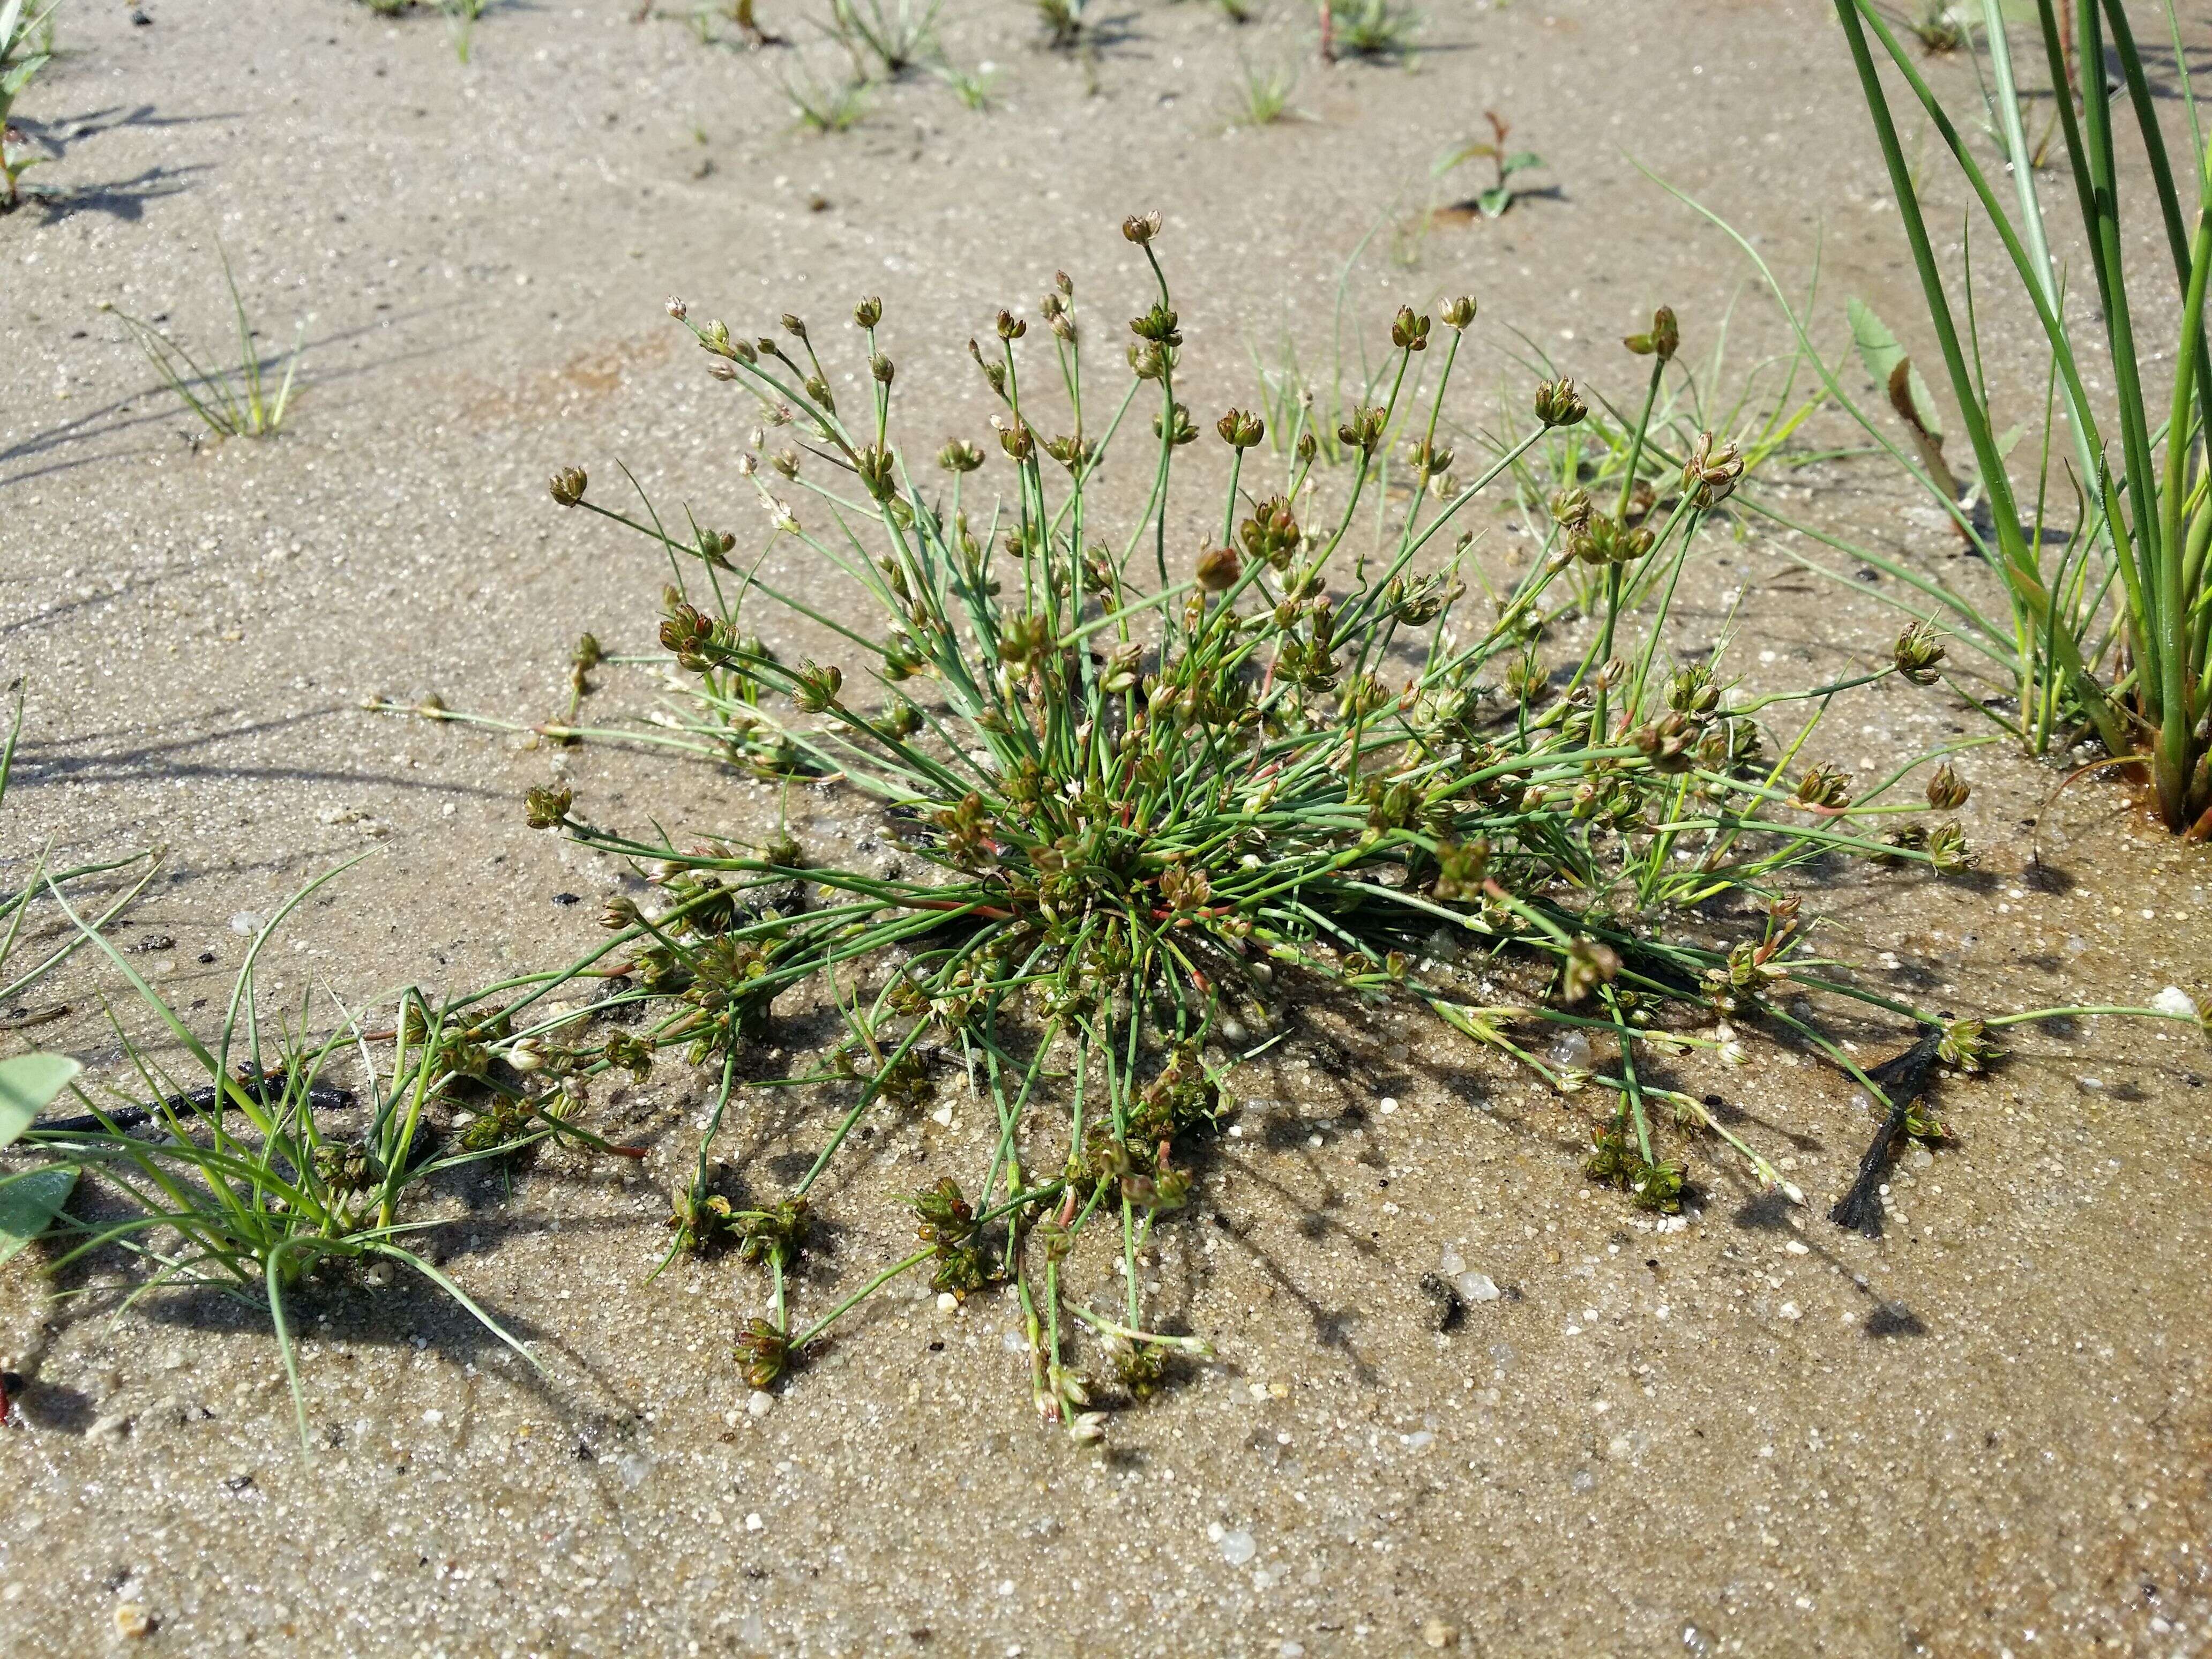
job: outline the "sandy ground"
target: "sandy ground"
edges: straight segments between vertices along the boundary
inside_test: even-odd
[[[1691,1218],[1663,1231],[1577,1177],[1582,1109],[1419,1030],[1316,1012],[1306,1035],[1242,1081],[1244,1116],[1149,1268],[1157,1304],[1220,1353],[1086,1453],[1036,1426],[1010,1304],[890,1292],[776,1396],[748,1400],[727,1341],[760,1285],[731,1261],[684,1264],[641,1290],[701,1101],[672,1075],[606,1103],[600,1126],[656,1149],[642,1171],[549,1155],[515,1178],[454,1191],[435,1246],[450,1269],[547,1355],[540,1380],[434,1297],[349,1282],[309,1299],[306,1387],[319,1454],[304,1464],[266,1326],[216,1299],[50,1299],[33,1253],[0,1273],[0,1360],[28,1384],[0,1451],[0,1643],[23,1654],[112,1651],[119,1607],[146,1610],[146,1647],[182,1653],[1331,1653],[2187,1654],[2212,1646],[2209,1053],[2173,1029],[2106,1019],[2021,1036],[2005,1070],[1942,1089],[1956,1145],[1900,1165],[1880,1243],[1826,1222],[1871,1127],[1843,1080],[1788,1052],[1714,1080],[1815,1202],[1791,1211],[1703,1152]],[[1813,0],[1592,0],[1432,7],[1419,66],[1309,69],[1292,125],[1226,131],[1236,69],[1306,52],[1304,9],[1279,4],[1242,30],[1197,3],[1118,7],[1085,62],[1036,51],[1023,8],[953,0],[945,35],[957,58],[1001,65],[1000,109],[975,116],[925,77],[880,92],[859,130],[829,140],[792,134],[772,80],[790,56],[716,50],[616,0],[495,10],[463,68],[434,17],[391,25],[334,0],[86,0],[64,15],[65,57],[20,111],[64,198],[0,222],[0,678],[27,680],[27,732],[0,862],[164,846],[163,876],[118,933],[186,1012],[214,1014],[244,945],[234,927],[343,857],[373,851],[284,936],[270,992],[461,987],[580,952],[613,869],[523,827],[517,798],[550,763],[507,738],[359,713],[372,692],[535,719],[556,711],[576,633],[647,649],[660,574],[543,495],[547,471],[574,461],[754,533],[750,489],[731,471],[747,421],[658,311],[665,294],[757,327],[787,307],[827,319],[877,292],[916,426],[985,436],[965,339],[1066,267],[1103,317],[1144,290],[1121,216],[1160,208],[1201,412],[1253,397],[1252,349],[1325,359],[1340,273],[1376,228],[1346,286],[1368,340],[1399,301],[1476,292],[1483,384],[1523,384],[1509,325],[1620,399],[1637,379],[1613,340],[1666,301],[1699,351],[1748,272],[1629,158],[1707,201],[1802,288],[1820,234],[1826,343],[1847,292],[1911,317],[1903,246],[1832,22]],[[1976,879],[1848,875],[1818,897],[1841,955],[1960,1012],[2206,991],[2204,854],[2166,844],[2123,795],[1982,750],[1971,763]],[[214,344],[225,327],[218,241],[271,343],[305,324],[304,392],[280,439],[203,447],[100,301]],[[1735,668],[1778,686],[1863,659],[1895,623],[1795,572],[1778,542],[1750,536],[1698,569],[1685,625],[1719,627],[1727,586],[1753,591]],[[982,1133],[956,1121],[891,1132],[832,1185],[829,1245],[801,1299],[823,1307],[909,1230],[893,1200]],[[772,820],[770,791],[664,760],[586,748],[563,763],[596,813],[746,831]],[[1434,157],[1494,106],[1548,162],[1542,196],[1496,224],[1414,233]],[[1865,769],[1965,730],[1944,695],[1896,690],[1838,705],[1824,742]],[[1793,507],[1930,557],[1944,536],[1855,463],[1799,474]],[[723,1152],[763,1186],[819,1146],[826,1105],[743,1123]],[[40,1041],[106,1066],[118,1054],[86,974]],[[1443,1332],[1419,1281],[1450,1252],[1505,1291]],[[801,793],[793,825],[825,851],[870,833],[850,802]],[[1736,364],[1780,340],[1771,307],[1745,300]],[[2000,381],[2033,375],[2017,331],[1991,331]],[[780,0],[763,0],[771,27],[813,34]],[[1852,1030],[1870,1059],[1900,1034]]]

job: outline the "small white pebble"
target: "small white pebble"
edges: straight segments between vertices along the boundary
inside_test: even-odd
[[[1501,1294],[1500,1290],[1490,1276],[1478,1272],[1469,1271],[1455,1275],[1453,1281],[1455,1289],[1464,1302],[1481,1304],[1499,1300]]]
[[[954,1312],[958,1307],[958,1298],[951,1291],[939,1292],[936,1300],[936,1306],[939,1312],[949,1314]]]
[[[746,1410],[752,1418],[758,1419],[766,1417],[774,1408],[776,1402],[774,1395],[767,1391],[759,1389],[753,1389],[749,1395]]]
[[[763,1529],[764,1524],[763,1518],[757,1512],[747,1514],[744,1522],[745,1528],[748,1532],[757,1532]]]
[[[1393,1097],[1383,1097],[1379,1103],[1380,1110],[1384,1115],[1395,1114],[1398,1109],[1398,1102]]]
[[[1218,1547],[1224,1560],[1232,1567],[1242,1566],[1252,1561],[1257,1552],[1255,1541],[1249,1532],[1240,1528],[1224,1533],[1218,1540]]]

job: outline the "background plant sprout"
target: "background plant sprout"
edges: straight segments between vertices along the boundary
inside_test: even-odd
[[[236,371],[204,371],[185,349],[153,325],[102,302],[124,325],[149,362],[189,410],[219,438],[274,436],[281,429],[289,410],[305,325],[298,325],[282,380],[271,397],[264,377],[276,362],[264,357],[242,301],[227,255],[218,248],[235,324],[239,359]]]
[[[864,390],[841,400],[804,320],[749,339],[671,301],[722,378],[757,398],[763,423],[740,463],[779,538],[848,579],[866,606],[825,611],[732,561],[733,535],[600,502],[579,468],[555,475],[552,495],[642,535],[670,564],[660,641],[693,685],[691,714],[642,736],[775,775],[833,776],[872,797],[931,873],[919,881],[809,865],[799,848],[636,836],[588,821],[565,787],[532,791],[530,821],[636,863],[661,896],[653,910],[615,896],[592,971],[622,973],[649,1010],[621,1055],[549,1046],[546,1071],[583,1077],[673,1049],[720,1076],[697,1169],[671,1217],[680,1245],[732,1240],[773,1274],[775,1314],[744,1328],[739,1354],[756,1387],[771,1384],[852,1305],[924,1262],[940,1291],[1010,1285],[1024,1312],[1038,1410],[1087,1437],[1100,1431],[1066,1346],[1078,1323],[1107,1340],[1125,1389],[1141,1398],[1188,1340],[1154,1328],[1133,1268],[1110,1319],[1084,1303],[1085,1249],[1098,1234],[1125,1265],[1193,1191],[1194,1146],[1232,1107],[1227,1070],[1276,1039],[1290,995],[1413,1004],[1558,1086],[1598,1099],[1589,1170],[1654,1210],[1678,1206],[1686,1174],[1673,1142],[1711,1133],[1764,1183],[1786,1185],[1765,1157],[1667,1078],[1677,1056],[1722,1051],[1718,1015],[1802,1039],[1887,1098],[1784,994],[1836,999],[1932,1025],[1812,951],[1784,879],[1811,860],[1844,854],[1951,871],[1967,857],[1957,824],[1923,820],[1965,795],[1948,766],[1930,780],[1929,805],[1895,799],[1917,762],[1854,797],[1842,774],[1796,758],[1832,697],[1896,676],[1932,679],[1941,642],[1908,628],[1891,659],[1801,693],[1738,698],[1707,659],[1679,664],[1663,642],[1674,585],[1698,530],[1742,475],[1737,447],[1700,434],[1666,492],[1646,505],[1570,493],[1553,504],[1554,550],[1483,624],[1462,613],[1461,514],[1542,440],[1588,417],[1571,382],[1539,385],[1534,430],[1466,479],[1437,435],[1473,301],[1395,316],[1385,389],[1340,424],[1351,476],[1324,481],[1313,433],[1296,434],[1279,479],[1262,477],[1263,416],[1232,409],[1214,425],[1231,453],[1218,536],[1171,565],[1166,540],[1180,451],[1200,437],[1177,383],[1182,335],[1148,216],[1125,223],[1158,284],[1130,328],[1131,380],[1103,404],[1086,378],[1073,283],[1061,275],[1039,306],[1045,345],[1009,310],[971,350],[992,396],[1006,493],[970,503],[985,451],[957,438],[935,452],[944,483],[927,486],[891,433],[893,367],[874,299],[856,307]],[[922,1245],[808,1323],[787,1299],[816,1183],[861,1121],[914,1113],[937,1091],[933,1055],[964,1072],[998,1131],[977,1173],[911,1196]],[[846,1036],[820,1065],[751,1086],[836,1085],[852,1097],[812,1166],[777,1202],[739,1212],[707,1187],[707,1153],[739,1090],[739,1054],[763,1040],[787,993],[834,1005]],[[1602,626],[1564,684],[1527,672],[1522,617],[1575,564],[1604,570]],[[749,602],[807,618],[876,684],[873,701],[836,664],[787,660],[750,629]],[[1764,920],[1726,950],[1674,942],[1668,918],[1729,891],[1753,899]],[[1398,430],[1415,481],[1380,548],[1355,551],[1350,535]],[[1109,512],[1092,483],[1116,439],[1145,453],[1151,489],[1135,514]],[[1631,345],[1651,362],[1632,445],[1644,445],[1677,345],[1666,316]],[[1565,1027],[1601,1044],[1587,1068],[1547,1058],[1544,1035]],[[1425,407],[1406,405],[1431,349],[1443,358]],[[1953,1053],[1978,1059],[1982,1026],[1949,1028]],[[1787,713],[1771,758],[1763,725]]]
[[[831,0],[830,20],[821,27],[852,56],[856,76],[865,74],[872,65],[884,80],[895,80],[933,53],[936,40],[934,25],[942,0],[932,0],[918,9],[912,0],[895,0],[888,9],[881,0]]]
[[[2187,217],[2130,23],[2108,0],[2077,0],[2070,51],[2054,0],[2038,0],[2035,15],[2098,295],[2103,338],[2097,342],[2068,319],[2060,269],[2047,237],[2002,5],[1983,0],[1983,36],[2016,205],[2009,213],[1949,113],[1875,7],[1863,0],[1838,0],[1838,10],[1880,142],[1935,336],[1987,507],[1986,528],[1948,481],[1905,450],[1828,375],[1830,392],[1937,502],[2004,586],[2009,614],[1993,616],[1943,579],[1871,554],[2013,685],[2016,717],[1979,698],[1976,705],[2038,754],[2081,726],[2092,730],[2111,757],[2148,767],[2163,821],[2173,830],[2212,831],[2206,671],[2212,604],[2205,550],[2212,544],[2212,478],[2199,452],[2211,400],[2202,315],[2212,257],[2203,134],[2183,58],[2182,91],[2192,140],[2191,203]],[[1964,331],[1931,240],[1875,54],[1880,49],[1933,127],[1996,233],[2021,297],[2033,307],[2049,356],[2033,501],[2015,493],[1981,362],[1970,264],[1957,287],[1966,311]],[[2100,73],[2081,76],[2079,113],[2065,93],[2070,59],[2103,64],[2108,36],[2135,118],[2172,261],[2178,317],[2172,390],[2162,411],[2144,384],[2124,263],[2112,100]],[[2083,366],[2100,349],[2113,380],[2108,417],[2088,398]],[[2053,466],[2071,448],[2071,477],[2061,485]],[[1866,550],[1819,538],[1855,556]]]
[[[1340,55],[1365,58],[1410,59],[1421,26],[1420,14],[1396,0],[1322,0],[1320,53],[1324,62],[1334,62]]]
[[[45,158],[37,156],[24,157],[12,147],[21,143],[21,135],[11,126],[10,115],[15,100],[52,59],[52,22],[63,0],[52,0],[34,9],[27,0],[0,0],[0,213],[14,209],[22,198],[19,175]]]
[[[1434,177],[1442,178],[1472,161],[1487,161],[1492,167],[1492,182],[1477,193],[1474,203],[1485,217],[1496,220],[1508,211],[1520,193],[1511,182],[1516,174],[1544,167],[1543,160],[1533,151],[1510,149],[1506,144],[1511,131],[1510,124],[1493,110],[1484,112],[1492,136],[1464,144],[1441,157],[1432,169]]]
[[[845,131],[860,124],[867,112],[869,88],[866,82],[848,76],[828,80],[820,79],[802,67],[783,76],[778,83],[793,117],[795,125],[804,130],[826,134]]]
[[[1300,116],[1291,102],[1299,78],[1296,66],[1288,64],[1261,69],[1241,60],[1232,103],[1232,125],[1251,127],[1265,126]]]

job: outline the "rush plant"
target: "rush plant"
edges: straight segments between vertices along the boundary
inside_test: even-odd
[[[1079,1324],[1105,1342],[1125,1389],[1142,1398],[1171,1354],[1197,1346],[1152,1319],[1136,1255],[1195,1189],[1197,1147],[1234,1109],[1230,1072],[1289,1030],[1297,1000],[1408,1005],[1597,1107],[1589,1172],[1658,1211],[1680,1203],[1687,1146],[1711,1135],[1763,1182],[1796,1188],[1669,1071],[1693,1051],[1731,1058],[1718,1018],[1769,1026],[1863,1074],[1794,1000],[1831,997],[1919,1017],[1852,983],[1812,950],[1787,878],[1813,860],[1866,854],[1940,874],[1967,859],[1958,828],[1893,796],[1909,769],[1863,789],[1799,756],[1826,702],[1856,686],[1930,678],[1942,644],[1917,627],[1865,671],[1791,696],[1738,696],[1711,655],[1678,662],[1666,643],[1668,607],[1697,534],[1741,476],[1736,446],[1703,434],[1655,499],[1562,495],[1538,565],[1487,607],[1467,600],[1470,509],[1534,445],[1588,416],[1571,381],[1538,384],[1528,434],[1468,476],[1437,435],[1474,301],[1396,313],[1380,394],[1338,424],[1350,467],[1323,476],[1303,410],[1273,477],[1262,416],[1232,408],[1213,422],[1228,481],[1200,546],[1170,548],[1191,446],[1203,440],[1182,382],[1182,326],[1147,215],[1123,224],[1154,280],[1127,330],[1127,380],[1102,400],[1089,365],[1101,348],[1063,273],[1029,319],[1006,309],[970,352],[995,409],[988,442],[906,443],[892,416],[896,370],[877,299],[853,312],[856,392],[799,316],[751,336],[668,306],[760,422],[740,462],[767,527],[759,552],[736,558],[737,536],[597,495],[581,468],[555,475],[552,499],[640,536],[670,568],[659,635],[691,705],[650,736],[769,776],[832,778],[868,796],[926,872],[916,878],[811,862],[799,846],[632,833],[594,821],[565,786],[531,792],[529,821],[635,864],[659,898],[609,900],[610,963],[648,1008],[617,1055],[570,1047],[545,1060],[579,1077],[672,1050],[720,1078],[696,1174],[674,1197],[678,1244],[730,1240],[773,1275],[775,1317],[752,1321],[738,1345],[748,1376],[768,1387],[868,1294],[916,1268],[954,1296],[1003,1285],[1024,1309],[1038,1410],[1085,1438],[1102,1431],[1067,1346]],[[931,1100],[943,1070],[961,1077],[991,1132],[974,1171],[911,1195],[921,1244],[811,1319],[786,1300],[818,1183],[860,1127],[896,1127]],[[775,1200],[739,1210],[708,1182],[708,1152],[745,1080],[844,1091],[844,1104],[809,1170]],[[1540,658],[1543,596],[1573,568],[1602,572],[1600,624],[1553,668]],[[778,1006],[812,1000],[840,1018],[845,1036],[821,1063],[759,1079]],[[1735,893],[1759,920],[1720,949],[1686,941],[1684,908]],[[1639,444],[1678,343],[1671,315],[1630,343],[1650,363]],[[851,591],[833,603],[763,573],[779,551]],[[756,631],[763,605],[811,631],[813,653],[793,658]],[[1113,448],[1136,451],[1138,495],[1115,505],[1099,477]],[[1393,441],[1410,488],[1393,501],[1380,483]],[[1589,1043],[1587,1065],[1546,1056],[1559,1031]],[[1109,1317],[1084,1290],[1113,1284],[1098,1256],[1122,1263]]]
[[[2013,670],[2020,689],[2018,730],[2039,748],[2053,723],[2033,720],[2039,700],[2094,729],[2111,756],[2147,767],[2162,819],[2171,830],[2212,833],[2212,771],[2208,771],[2208,635],[2212,635],[2212,473],[2203,450],[2212,401],[2203,323],[2206,283],[2212,271],[2212,204],[2203,132],[2183,72],[2191,150],[2176,167],[2126,9],[2108,0],[2074,0],[2070,44],[2056,0],[2038,0],[2033,10],[2097,301],[2094,326],[2069,314],[2061,266],[2046,231],[2001,0],[1981,0],[1996,113],[2015,198],[2009,210],[1954,120],[1872,0],[1837,0],[1838,11],[1884,158],[1949,389],[1960,410],[1988,517],[1984,525],[1929,468],[1868,427],[1929,490],[2005,584],[2011,617],[1986,619],[1957,593],[1922,583]],[[2031,307],[2049,356],[2050,381],[2040,416],[2042,479],[2032,504],[2017,495],[1998,434],[2001,426],[1981,367],[1972,287],[1948,276],[1934,246],[1881,62],[1885,58],[1940,140],[1998,237],[2018,297]],[[2148,191],[2121,183],[2121,118],[2102,71],[2079,76],[2079,111],[2067,92],[2069,61],[2095,66],[2116,63],[2148,179]],[[2136,327],[2146,283],[2160,291],[2156,314],[2172,313],[2172,381],[2162,403],[2148,380]],[[2127,269],[2126,203],[2152,197],[2165,244],[2150,272]],[[2050,538],[2051,457],[2069,450],[2081,504],[2073,528]],[[2100,373],[2110,374],[2112,396],[2100,405],[2086,386]]]
[[[289,1307],[319,1265],[362,1269],[383,1262],[422,1276],[534,1366],[536,1358],[426,1255],[408,1246],[438,1218],[426,1212],[426,1188],[470,1164],[512,1159],[547,1139],[635,1158],[637,1150],[611,1146],[575,1121],[581,1091],[541,1066],[543,1047],[586,1016],[574,1012],[531,1020],[527,1008],[571,975],[538,975],[515,1004],[495,1001],[512,986],[434,1006],[413,990],[399,997],[392,1030],[371,1034],[343,1006],[328,1036],[311,1036],[307,1006],[284,1013],[260,1007],[255,981],[258,959],[282,923],[336,871],[298,892],[252,939],[216,1036],[204,1041],[50,880],[49,895],[137,994],[169,1042],[167,1060],[116,1026],[129,1083],[89,1087],[74,1061],[33,1055],[42,1067],[0,1066],[0,1146],[38,1161],[0,1174],[0,1223],[28,1193],[65,1195],[80,1173],[93,1200],[51,1218],[54,1266],[117,1251],[137,1267],[118,1311],[165,1291],[190,1286],[233,1296],[266,1310],[291,1382],[303,1452],[312,1449]],[[357,1056],[364,1089],[339,1090],[328,1080],[334,1061],[348,1051]],[[74,1100],[80,1115],[32,1121],[40,1107]],[[392,1044],[380,1073],[372,1036]]]

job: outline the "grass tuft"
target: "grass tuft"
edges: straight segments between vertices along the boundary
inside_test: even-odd
[[[271,395],[264,378],[278,360],[264,357],[242,301],[226,252],[220,255],[237,332],[238,368],[234,371],[205,371],[184,347],[149,323],[102,302],[101,309],[111,311],[124,325],[149,362],[189,410],[218,437],[267,437],[279,433],[289,412],[305,325],[300,325],[281,380]]]
[[[1232,104],[1232,124],[1238,126],[1260,127],[1300,117],[1291,101],[1300,78],[1295,66],[1285,65],[1261,69],[1241,61]]]
[[[859,125],[868,111],[869,90],[866,82],[848,76],[824,82],[802,68],[784,76],[779,83],[799,128],[823,134],[846,131]]]

